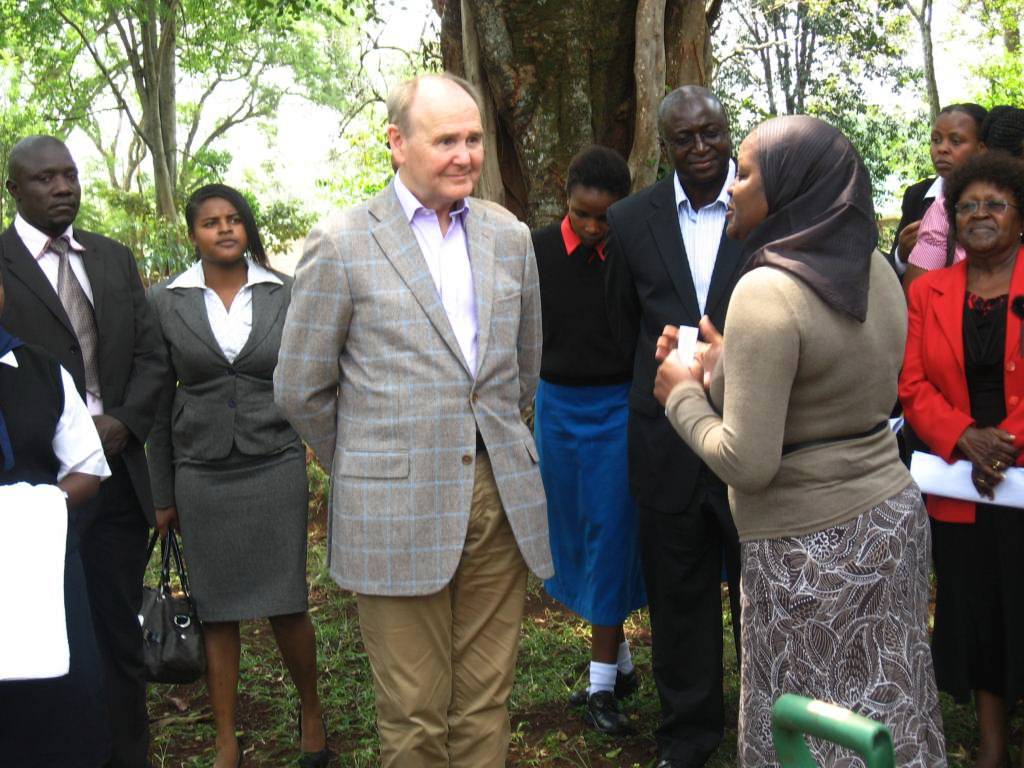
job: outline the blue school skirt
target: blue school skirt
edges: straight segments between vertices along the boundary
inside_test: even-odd
[[[594,625],[617,626],[634,610],[646,604],[637,529],[636,510],[628,487],[627,433],[629,384],[598,386],[563,386],[540,380],[537,390],[535,412],[535,436],[540,458],[540,468],[547,497],[549,534],[556,575],[544,582],[548,594]]]

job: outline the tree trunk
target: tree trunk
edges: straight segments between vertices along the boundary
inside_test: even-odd
[[[666,90],[687,83],[707,84],[709,56],[708,15],[702,0],[436,0],[432,1],[442,20],[441,46],[444,68],[469,78],[493,101],[495,145],[487,148],[496,158],[505,206],[535,227],[561,218],[565,211],[565,174],[570,158],[582,147],[596,142],[614,148],[631,161],[637,187],[653,182],[658,164],[656,110]],[[479,192],[500,199],[486,170]],[[711,15],[717,14],[717,0],[713,0]]]
[[[457,14],[453,8],[459,0],[444,0],[442,18],[442,53],[446,69],[462,70],[494,100],[496,147],[490,149],[498,159],[506,207],[535,227],[560,218],[565,213],[565,173],[569,160],[580,148],[595,142],[613,147],[628,158],[633,144],[635,103],[633,75],[636,0],[564,0],[556,3],[539,0],[463,0]],[[481,77],[473,76],[465,43],[470,31],[476,31]],[[460,27],[461,60],[453,53],[460,47],[444,43],[456,39],[455,23],[472,14],[464,36]]]
[[[488,77],[480,62],[479,40],[476,33],[473,7],[465,0],[461,0],[462,40],[463,38],[462,55],[464,70],[464,76],[472,82],[479,84],[483,102],[481,115],[484,132],[485,157],[481,177],[476,190],[478,196],[504,205],[505,193],[497,151],[497,114],[493,95],[489,87]]]
[[[668,0],[665,13],[666,89],[672,90],[680,86],[691,84],[706,86],[710,83],[709,63],[712,59],[710,22],[703,3],[690,0]]]
[[[635,122],[634,139],[628,162],[632,178],[634,191],[647,187],[656,179],[660,154],[657,120],[658,105],[666,85],[665,37],[664,27],[666,6],[665,0],[639,0],[636,13],[636,37],[634,70],[635,86]]]
[[[920,0],[920,7],[915,6],[915,0],[905,0],[905,5],[917,23],[920,31],[924,63],[924,74],[926,89],[926,95],[929,105],[930,118],[932,123],[937,119],[941,107],[935,72],[931,28],[933,0]]]

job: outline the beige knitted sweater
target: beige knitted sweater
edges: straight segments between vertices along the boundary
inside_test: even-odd
[[[713,375],[709,401],[701,385],[691,380],[674,388],[667,401],[666,415],[691,449],[728,485],[733,514],[741,541],[808,534],[848,521],[900,491],[912,480],[899,458],[895,436],[888,429],[857,439],[840,439],[865,432],[888,418],[897,398],[897,378],[902,362],[907,327],[906,306],[898,279],[877,251],[872,259],[867,320],[863,324],[827,306],[805,283],[790,273],[771,267],[758,267],[742,277],[734,290],[724,331],[725,343],[721,359]],[[832,440],[782,455],[783,446],[824,439]]]

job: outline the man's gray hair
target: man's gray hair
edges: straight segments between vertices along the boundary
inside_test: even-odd
[[[420,83],[426,79],[446,80],[455,84],[468,94],[472,98],[478,109],[482,113],[482,100],[476,87],[463,78],[448,72],[421,75],[405,81],[394,87],[389,93],[387,99],[388,122],[397,126],[404,134],[408,134],[411,129],[409,118],[410,110]]]

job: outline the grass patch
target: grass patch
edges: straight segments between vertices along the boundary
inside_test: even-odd
[[[650,631],[646,611],[637,612],[626,625],[641,680],[640,690],[624,707],[634,727],[634,735],[616,740],[588,730],[567,703],[569,693],[584,682],[589,661],[589,628],[549,598],[535,579],[530,580],[515,685],[510,700],[512,736],[508,765],[523,768],[653,768],[656,761],[653,731],[659,719],[659,703],[650,672]],[[324,509],[313,507],[308,563],[311,614],[316,630],[322,696],[327,717],[330,747],[340,756],[333,764],[349,768],[371,768],[378,764],[373,693],[369,664],[360,641],[354,596],[333,585],[326,568]],[[248,768],[275,768],[295,764],[298,754],[296,730],[297,697],[278,654],[267,621],[242,622],[242,655],[238,728]],[[203,682],[185,686],[150,685],[149,692],[153,765],[157,768],[201,768],[212,765],[214,729]],[[728,601],[723,601],[724,611],[726,733],[721,746],[708,764],[709,768],[725,768],[736,765],[736,715],[739,697],[739,679],[728,616]],[[943,694],[942,708],[951,768],[968,768],[977,743],[973,706],[958,705]],[[1011,725],[1011,743],[1019,746],[1024,730],[1024,719],[1018,714]],[[156,575],[151,563],[150,584]]]

